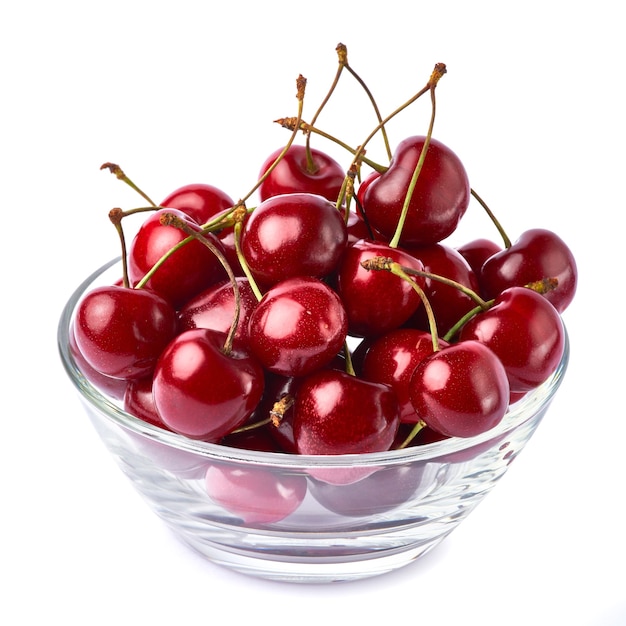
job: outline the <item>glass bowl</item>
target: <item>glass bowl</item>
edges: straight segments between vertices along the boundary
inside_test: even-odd
[[[537,429],[566,372],[569,355],[568,339],[559,368],[545,383],[513,404],[499,426],[471,439],[456,438],[382,453],[312,456],[244,450],[188,439],[136,419],[121,408],[121,385],[113,380],[103,386],[78,363],[71,348],[72,321],[77,303],[86,292],[97,285],[114,283],[121,275],[121,262],[116,258],[93,273],[75,290],[62,312],[58,329],[58,342],[62,363],[96,431],[127,477],[147,501],[154,511],[183,542],[215,563],[252,576],[283,581],[311,583],[353,580],[379,575],[407,565],[437,546],[489,493]]]

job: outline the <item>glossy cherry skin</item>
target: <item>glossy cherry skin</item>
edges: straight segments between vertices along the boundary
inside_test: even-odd
[[[312,171],[309,167],[305,145],[292,144],[285,155],[259,187],[258,191],[261,201],[277,195],[292,193],[310,193],[319,195],[334,203],[337,201],[345,179],[345,171],[337,161],[325,153],[315,148],[310,149],[314,167]],[[263,176],[282,152],[284,148],[279,148],[266,159],[261,168],[259,177]]]
[[[242,231],[241,248],[247,263],[256,279],[265,285],[270,286],[288,278],[299,276],[325,277],[334,270],[346,246],[348,234],[343,214],[329,201],[321,196],[308,193],[294,193],[274,196],[263,202],[253,210],[245,222]]]
[[[455,249],[444,244],[434,244],[410,250],[422,263],[425,271],[430,273],[444,276],[457,282],[479,294],[480,286],[477,277],[463,256]],[[476,302],[457,288],[428,277],[424,283],[424,291],[429,301],[435,316],[439,335],[443,336],[464,315],[476,306]],[[431,331],[424,309],[419,308],[409,324],[424,330]]]
[[[362,265],[363,261],[380,256],[389,258],[403,266],[422,271],[424,267],[420,261],[410,254],[397,248],[392,248],[384,243],[367,240],[360,240],[347,248],[335,275],[336,289],[341,298],[348,317],[349,334],[358,337],[378,336],[402,325],[421,307],[421,298],[412,286],[406,281],[384,270],[367,270]],[[421,286],[425,285],[423,278],[415,277],[415,282]]]
[[[510,391],[507,375],[503,365],[493,351],[479,341],[462,341],[440,350],[425,358],[415,369],[410,385],[411,400],[417,413],[430,428],[446,436],[469,437],[480,434],[496,426],[503,418],[508,408]]]
[[[544,295],[555,307],[561,313],[569,306],[576,292],[578,275],[576,262],[570,247],[555,233],[546,229],[533,229],[525,231],[511,246],[490,257],[483,265],[481,271],[481,282],[487,298],[494,298],[505,289],[514,286],[522,286],[545,279],[557,279],[558,286]]]
[[[437,140],[432,139],[412,197],[400,240],[400,245],[427,245],[439,242],[453,233],[468,207],[470,199],[470,186],[466,170],[457,155],[449,148]],[[387,171],[372,179],[363,193],[362,202],[366,217],[372,227],[390,239],[395,233],[412,177],[424,145],[425,137],[415,136],[406,139],[399,143]]]
[[[227,275],[220,262],[210,249],[200,242],[194,240],[186,244],[172,254],[157,270],[146,286],[163,296],[177,309],[181,307],[189,300],[216,282],[225,279]],[[181,229],[161,224],[160,219],[165,212],[174,213],[185,220],[192,226],[199,229],[199,225],[185,214],[177,209],[163,209],[153,212],[143,223],[134,238],[129,249],[128,261],[129,277],[132,284],[136,285],[162,256],[187,237]],[[223,246],[213,234],[206,234],[214,246],[223,252]]]
[[[301,504],[307,494],[307,482],[304,475],[282,473],[262,466],[258,467],[223,463],[211,465],[207,470],[205,478],[206,490],[211,499],[231,513],[242,519],[244,523],[252,525],[278,522],[294,512]]]
[[[523,287],[514,287],[505,290],[498,296],[490,309],[475,316],[464,325],[459,335],[460,340],[476,340],[488,346],[499,358],[506,370],[512,393],[524,393],[543,383],[557,368],[563,355],[565,339],[563,324],[557,310],[541,295],[530,289]]]
[[[153,391],[155,407],[162,421],[173,431],[191,438],[215,442],[243,424],[253,412],[262,396],[264,381],[264,372],[258,362],[235,344],[232,351],[226,355],[224,350],[226,334],[210,329],[192,329],[177,335],[162,353],[154,372]]]
[[[118,400],[122,400],[124,396],[128,384],[126,380],[105,375],[93,368],[87,361],[82,354],[76,342],[74,327],[74,323],[71,324],[69,335],[69,346],[70,352],[76,364],[84,377],[95,386],[98,390],[107,394]]]
[[[167,428],[156,411],[152,390],[152,385],[153,381],[151,376],[145,378],[129,381],[123,400],[124,411],[150,424],[163,428]]]
[[[250,349],[263,366],[272,372],[288,376],[303,376],[327,365],[343,347],[347,333],[347,317],[341,301],[336,293],[321,280],[310,277],[296,277],[280,282],[266,292],[250,316],[248,331]]]
[[[96,370],[108,376],[123,379],[141,378],[151,374],[162,351],[176,333],[176,314],[170,304],[157,294],[147,289],[133,289],[115,285],[96,287],[84,296],[77,308],[74,328],[76,344],[85,360]]]
[[[480,274],[482,266],[487,259],[502,250],[501,246],[489,239],[483,238],[479,238],[467,242],[455,248],[467,262],[474,273],[480,282]]]
[[[232,198],[222,190],[212,185],[200,183],[186,184],[172,192],[161,202],[160,206],[166,208],[174,208],[183,212],[199,224],[204,224],[212,218],[234,206]]]
[[[209,328],[223,332],[228,333],[234,318],[236,310],[236,301],[233,286],[229,280],[218,282],[187,302],[178,313],[178,327],[180,332],[194,328]],[[250,315],[258,303],[249,281],[246,277],[236,277],[240,300],[239,318],[235,337],[244,347],[248,342],[248,324]]]
[[[370,382],[338,370],[328,369],[310,375],[301,382],[295,398],[293,427],[296,446],[299,453],[312,455],[327,454],[331,455],[376,452],[388,450],[394,440],[399,424],[398,402],[394,393],[387,385]]]
[[[422,330],[407,328],[401,328],[392,331],[374,340],[364,354],[360,370],[362,377],[368,380],[388,385],[394,390],[399,404],[400,420],[404,423],[417,423],[421,418],[416,412],[411,402],[409,389],[411,378],[416,367],[425,357],[433,353],[433,342],[431,334]],[[439,347],[445,347],[447,343],[439,340]]]

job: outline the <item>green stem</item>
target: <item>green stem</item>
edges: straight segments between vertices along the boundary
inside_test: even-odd
[[[471,189],[471,195],[476,199],[486,212],[493,223],[497,229],[503,241],[505,248],[510,248],[512,244],[510,239],[498,220],[483,199],[478,195],[474,189]]]
[[[406,448],[422,429],[428,425],[424,421],[420,419],[414,426],[407,437],[406,437],[402,443],[398,445],[396,449],[402,449]]]
[[[152,207],[158,206],[151,200],[149,196],[142,191],[133,181],[129,179],[123,171],[120,166],[114,163],[106,162],[100,166],[100,170],[107,169],[112,173],[120,180],[124,182],[143,197]]]

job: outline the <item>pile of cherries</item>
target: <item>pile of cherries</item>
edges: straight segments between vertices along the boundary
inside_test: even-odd
[[[258,205],[246,206],[251,194],[236,202],[222,190],[209,184],[189,184],[174,191],[157,204],[137,188],[150,206],[109,213],[122,241],[123,274],[118,283],[96,287],[83,296],[76,310],[72,338],[74,355],[87,379],[122,402],[125,410],[143,420],[186,437],[238,447],[297,454],[335,454],[376,452],[451,437],[470,437],[497,426],[513,402],[545,381],[556,369],[563,356],[565,337],[561,314],[575,297],[577,274],[573,253],[556,233],[540,228],[528,230],[512,243],[502,231],[502,245],[484,238],[456,248],[447,244],[473,199],[489,210],[472,188],[459,156],[432,136],[433,105],[428,133],[408,136],[398,143],[386,166],[368,161],[364,146],[345,150],[350,162],[343,165],[309,143],[320,130],[300,118],[305,80],[298,77],[299,115],[279,121],[292,132],[289,143],[269,156],[252,191],[258,195]],[[141,210],[147,214],[127,248],[122,219]],[[438,64],[423,91],[435,103],[435,88],[446,67]],[[119,167],[109,163],[103,166],[134,186]],[[385,120],[380,119],[371,136],[385,133]],[[351,68],[340,53],[340,68]],[[293,140],[302,132],[306,142]]]

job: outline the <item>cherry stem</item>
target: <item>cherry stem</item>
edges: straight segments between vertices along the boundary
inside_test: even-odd
[[[362,79],[348,63],[347,48],[344,44],[340,43],[336,49],[339,57],[340,67],[345,67],[360,85],[363,89],[368,97],[372,105],[379,123],[381,132],[388,158],[392,159],[392,152],[384,123],[376,102],[370,90]],[[315,120],[312,120],[312,124],[314,124]]]
[[[422,429],[428,425],[423,420],[419,420],[414,426],[408,435],[403,441],[402,443],[398,445],[396,449],[402,449],[406,448]]]
[[[241,231],[243,227],[243,221],[240,220],[235,222],[234,229],[234,238],[236,254],[243,271],[257,300],[260,301],[263,295],[256,282],[241,248]]]
[[[113,208],[109,213],[109,218],[115,227],[119,237],[121,246],[122,270],[122,279],[124,287],[128,288],[130,285],[128,274],[128,268],[127,249],[124,231],[122,225],[122,219],[124,216],[124,211],[120,208]]]
[[[483,199],[478,195],[474,189],[470,190],[472,196],[476,199],[486,212],[489,217],[497,229],[503,241],[505,248],[510,248],[512,244],[510,239],[498,220]]]
[[[440,350],[436,320],[432,307],[423,289],[413,280],[409,274],[408,269],[393,261],[390,257],[376,256],[361,262],[361,266],[367,270],[388,271],[409,283],[419,296],[425,308],[430,330],[432,341],[433,351],[436,352]]]
[[[486,310],[492,306],[495,300],[491,300],[485,303],[485,306],[478,305],[469,311],[464,315],[447,331],[443,338],[446,341],[450,342],[459,331],[467,322],[478,314]]]
[[[216,256],[227,273],[234,292],[235,304],[235,313],[226,338],[223,348],[224,354],[229,355],[232,351],[233,343],[240,317],[241,301],[239,286],[234,273],[230,264],[223,253],[206,237],[201,232],[194,230],[194,228],[182,218],[172,213],[165,212],[160,218],[160,223],[165,226],[173,226],[183,231],[189,238],[196,239],[204,245]],[[177,249],[175,245],[171,250]]]
[[[429,81],[429,87],[431,98],[431,113],[428,131],[408,188],[395,232],[389,243],[389,247],[397,248],[399,244],[402,232],[408,213],[411,200],[420,174],[422,170],[431,141],[436,114],[436,104],[435,89],[440,79],[447,71],[444,64],[438,64],[433,72]]]
[[[286,154],[293,143],[300,127],[300,122],[303,109],[303,103],[307,79],[300,74],[296,81],[297,92],[296,96],[298,100],[298,113],[296,118],[291,118],[296,120],[290,138],[281,152],[270,166],[258,180],[252,188],[243,198],[239,204],[244,204],[269,176]]]
[[[113,174],[120,180],[124,182],[143,197],[153,207],[157,206],[146,193],[142,191],[133,181],[129,179],[120,166],[114,163],[107,162],[102,164],[100,170],[107,169]]]

